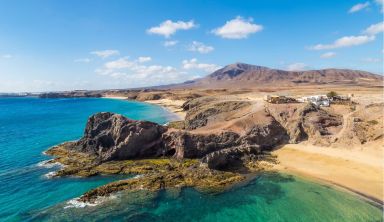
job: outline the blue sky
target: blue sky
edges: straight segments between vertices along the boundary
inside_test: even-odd
[[[0,92],[35,91],[86,89],[125,88],[180,82],[203,76],[222,66],[236,62],[241,62],[289,70],[299,70],[329,68],[345,68],[365,70],[379,74],[383,74],[383,0],[364,1],[326,0],[321,1],[301,0],[252,0],[214,1],[192,0],[186,1],[166,0],[162,1],[156,0],[125,1],[113,0],[69,0],[65,1],[53,0],[0,0]]]

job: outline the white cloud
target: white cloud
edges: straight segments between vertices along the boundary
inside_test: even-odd
[[[0,56],[5,59],[9,59],[13,57],[12,55],[8,54],[3,54],[5,55]]]
[[[117,50],[102,50],[98,51],[94,51],[90,52],[92,54],[102,58],[105,58],[116,55],[119,55],[119,51]]]
[[[92,61],[91,59],[87,58],[78,58],[80,59],[75,59],[74,62],[79,63],[88,63]]]
[[[139,57],[138,60],[139,63],[142,63],[151,61],[153,59],[150,57]]]
[[[198,62],[196,58],[193,58],[189,60],[183,60],[182,63],[183,69],[189,70],[191,69],[195,69],[202,70],[209,73],[216,71],[216,70],[221,68],[221,67],[215,64],[211,64],[199,63]]]
[[[198,52],[203,54],[208,53],[214,50],[214,47],[206,45],[200,42],[194,41],[193,41],[191,45],[190,45],[188,49],[189,51],[193,51]]]
[[[174,22],[171,20],[167,20],[163,22],[158,26],[154,27],[152,27],[146,31],[151,34],[155,34],[162,35],[167,38],[176,33],[176,31],[181,30],[187,30],[196,27],[196,25],[193,20],[187,22],[181,21]]]
[[[128,57],[123,57],[116,60],[105,63],[102,67],[94,71],[100,75],[110,77],[110,80],[115,81],[115,85],[121,87],[135,86],[136,87],[142,86],[157,85],[165,84],[182,82],[190,79],[191,77],[187,72],[179,70],[176,68],[171,66],[153,65],[143,65],[143,62],[150,62],[149,57],[140,57],[133,60],[129,60]]]
[[[353,13],[357,12],[366,8],[370,5],[370,2],[366,1],[368,2],[362,3],[357,4],[350,8],[349,13]]]
[[[289,65],[288,65],[286,69],[289,71],[302,71],[308,69],[308,66],[306,64],[302,63],[294,63]]]
[[[327,53],[323,53],[323,54],[319,56],[322,58],[326,58],[324,59],[331,58],[332,58],[336,56],[336,53],[334,52],[325,52]]]
[[[223,38],[232,39],[242,39],[247,38],[250,34],[258,32],[262,30],[264,26],[252,23],[252,19],[250,19],[246,20],[239,16],[236,18],[226,22],[224,26],[212,30],[212,33]]]
[[[166,41],[162,44],[166,47],[170,47],[175,45],[179,42],[175,40],[170,40],[172,41]]]
[[[129,68],[135,65],[135,62],[128,59],[128,57],[123,57],[116,60],[105,63],[104,65],[107,70],[121,69],[125,68]]]
[[[365,29],[363,33],[369,35],[375,35],[379,33],[384,32],[384,22],[380,22],[376,24],[374,24],[370,26],[366,29]]]
[[[310,49],[317,50],[321,50],[334,49],[338,48],[355,46],[365,44],[374,40],[375,40],[375,36],[361,35],[359,36],[347,36],[340,38],[336,40],[331,44],[318,44],[314,46],[310,47]]]

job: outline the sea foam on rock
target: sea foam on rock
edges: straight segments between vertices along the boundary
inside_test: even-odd
[[[42,161],[37,164],[38,167],[47,168],[60,167],[64,166],[61,163],[53,161],[51,158],[50,160],[46,160]]]

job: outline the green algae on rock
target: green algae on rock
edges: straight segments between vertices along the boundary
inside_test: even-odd
[[[113,182],[85,193],[79,200],[87,202],[92,202],[101,196],[106,196],[119,191],[127,190],[132,191],[144,189],[154,191],[167,188],[182,187],[194,187],[199,190],[210,192],[217,192],[237,182],[244,180],[244,176],[238,173],[213,170],[200,163],[197,159],[187,159],[179,160],[172,158],[142,159],[134,160],[123,160],[103,162],[98,161],[97,156],[82,153],[68,149],[72,142],[56,146],[46,151],[47,154],[55,156],[54,162],[58,162],[64,165],[63,169],[59,170],[55,176],[63,176],[72,175],[86,177],[102,174],[131,174],[142,175],[138,177]]]
[[[85,130],[84,135],[79,141],[67,142],[49,149],[46,153],[55,156],[54,162],[61,163],[64,167],[57,172],[55,176],[66,176],[71,175],[83,177],[98,175],[123,174],[132,175],[142,175],[142,177],[114,182],[92,190],[83,195],[80,200],[92,202],[96,200],[98,196],[107,196],[112,193],[124,190],[138,190],[143,189],[156,191],[160,189],[180,187],[193,187],[199,190],[210,192],[221,191],[228,187],[245,179],[244,173],[254,172],[265,166],[257,162],[263,154],[263,149],[280,143],[286,140],[285,131],[278,123],[269,117],[267,120],[248,129],[247,133],[241,134],[229,131],[218,134],[196,134],[188,131],[168,128],[152,122],[131,120],[119,114],[108,113],[97,113],[89,118]],[[217,112],[224,111],[218,106]]]

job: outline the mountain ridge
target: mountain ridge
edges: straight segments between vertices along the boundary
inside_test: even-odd
[[[357,70],[329,68],[316,70],[294,71],[288,71],[279,69],[275,69],[263,66],[253,65],[239,62],[228,65],[204,77],[179,84],[176,84],[175,87],[202,87],[206,86],[215,87],[238,87],[236,86],[246,87],[262,85],[271,85],[276,84],[289,86],[290,85],[315,84],[344,84],[369,85],[382,85],[383,80],[383,76],[365,71]]]

